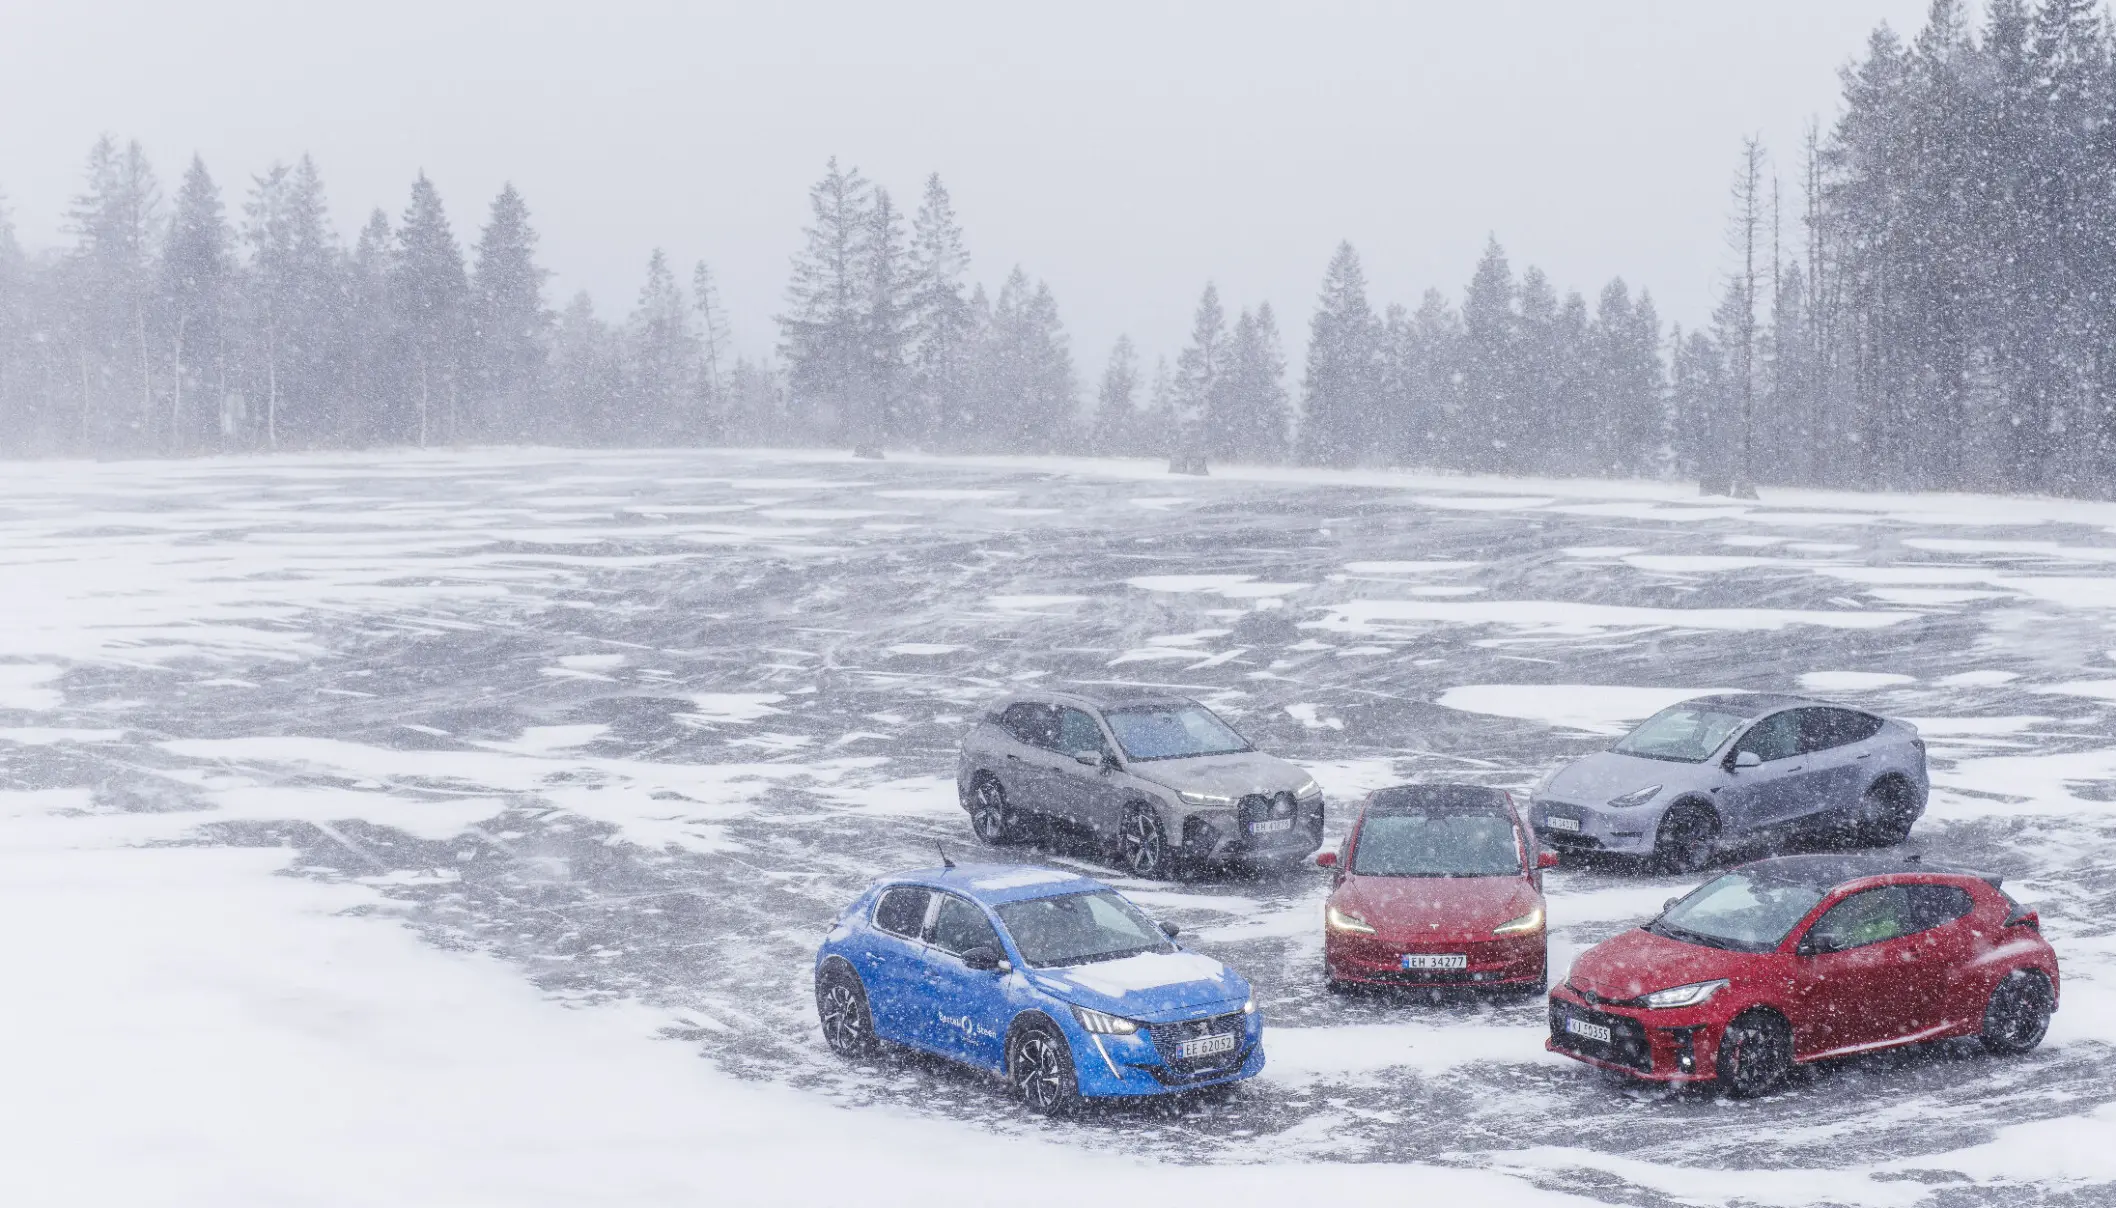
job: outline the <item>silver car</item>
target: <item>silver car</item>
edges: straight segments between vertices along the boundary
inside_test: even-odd
[[[1322,844],[1324,798],[1315,780],[1296,766],[1258,750],[1201,703],[1179,696],[1138,694],[1048,694],[1010,696],[994,705],[962,741],[958,773],[958,793],[980,839],[992,845],[1017,841],[1036,823],[1049,822],[1086,835],[1116,854],[1129,872],[1146,877],[1172,876],[1229,860],[1292,861],[1307,856]]]
[[[1911,725],[1825,702],[1765,693],[1703,696],[1663,710],[1641,724],[1611,749],[1580,758],[1552,774],[1532,794],[1531,821],[1539,836],[1554,848],[1648,855],[1666,872],[1693,872],[1707,865],[1719,845],[1777,828],[1819,826],[1876,846],[1902,842],[1925,807],[1929,787],[1924,744]]]

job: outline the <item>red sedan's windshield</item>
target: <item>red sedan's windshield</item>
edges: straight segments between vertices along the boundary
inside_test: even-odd
[[[1673,904],[1646,929],[1677,940],[1740,951],[1762,952],[1775,948],[1824,895],[1824,890],[1811,885],[1757,878],[1730,871]]]
[[[1435,812],[1370,814],[1362,823],[1350,870],[1358,876],[1403,877],[1450,877],[1517,876],[1523,872],[1521,850],[1512,820],[1500,814]]]

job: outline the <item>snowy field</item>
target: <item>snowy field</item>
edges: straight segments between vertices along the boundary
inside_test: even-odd
[[[848,458],[796,453],[505,452],[0,467],[0,889],[11,984],[0,1004],[11,1064],[0,1106],[0,1201],[13,1204],[1077,1203],[1198,1195],[1260,1205],[1349,1191],[1431,1202],[1811,1205],[2111,1204],[2116,1180],[2116,504],[1769,492],[1760,504],[1701,500],[1678,486],[1250,471],[1183,480],[1146,463]],[[1056,1124],[1024,1114],[995,1085],[936,1062],[894,1056],[857,1069],[832,1058],[814,1028],[808,963],[829,917],[878,873],[978,852],[951,786],[955,742],[980,700],[1019,684],[1153,684],[1196,695],[1324,783],[1335,840],[1360,792],[1414,777],[1521,787],[1673,699],[1712,689],[1805,690],[1913,720],[1932,743],[1935,799],[1913,845],[1997,873],[2041,914],[2067,978],[2048,1043],[2026,1060],[1987,1059],[1971,1042],[1830,1065],[1755,1103],[1635,1087],[1544,1053],[1541,1001],[1328,996],[1320,983],[1320,871],[1133,884],[1077,850],[1007,853],[1102,874],[1255,981],[1268,1021],[1268,1071],[1228,1101],[1119,1108]],[[1553,964],[1647,916],[1683,883],[1612,864],[1552,873]]]

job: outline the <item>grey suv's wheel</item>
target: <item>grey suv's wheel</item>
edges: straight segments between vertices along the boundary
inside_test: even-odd
[[[2034,1049],[2044,1039],[2055,1004],[2048,978],[2035,970],[2014,970],[1995,987],[1986,1007],[1980,1039],[1987,1051],[2002,1055],[2018,1055]]]
[[[817,1010],[825,1039],[832,1051],[843,1057],[855,1059],[872,1055],[878,1046],[867,997],[858,975],[841,960],[834,959],[820,970],[816,979]]]
[[[1657,833],[1653,856],[1654,864],[1665,873],[1686,874],[1701,871],[1708,865],[1714,853],[1718,829],[1717,821],[1707,809],[1691,803],[1680,803],[1669,810],[1662,820]]]
[[[1792,1048],[1789,1032],[1781,1021],[1766,1013],[1751,1013],[1737,1018],[1723,1033],[1716,1059],[1716,1078],[1718,1087],[1733,1098],[1748,1098],[1767,1092],[1791,1070]]]
[[[1903,842],[1907,838],[1916,818],[1917,804],[1914,791],[1908,782],[1896,777],[1887,777],[1870,786],[1862,797],[1860,819],[1861,836],[1869,845],[1888,846]]]
[[[989,845],[1004,845],[1016,842],[1019,837],[1019,822],[1006,801],[1003,788],[996,777],[986,774],[979,777],[971,791],[970,812],[973,829],[980,840]]]
[[[1147,878],[1159,878],[1170,876],[1173,854],[1158,812],[1144,804],[1134,804],[1126,808],[1119,830],[1119,853],[1124,866],[1135,875]]]
[[[1062,1035],[1051,1024],[1039,1020],[1019,1027],[1010,1040],[1007,1052],[1007,1073],[1010,1086],[1028,1107],[1043,1114],[1054,1115],[1069,1111],[1079,1100],[1077,1076],[1069,1046]]]

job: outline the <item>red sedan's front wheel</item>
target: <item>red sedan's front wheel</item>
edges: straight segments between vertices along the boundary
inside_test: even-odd
[[[1717,1086],[1725,1093],[1734,1098],[1749,1098],[1765,1093],[1786,1076],[1792,1066],[1792,1048],[1790,1036],[1783,1022],[1767,1014],[1753,1013],[1736,1019],[1723,1033],[1716,1059]]]

